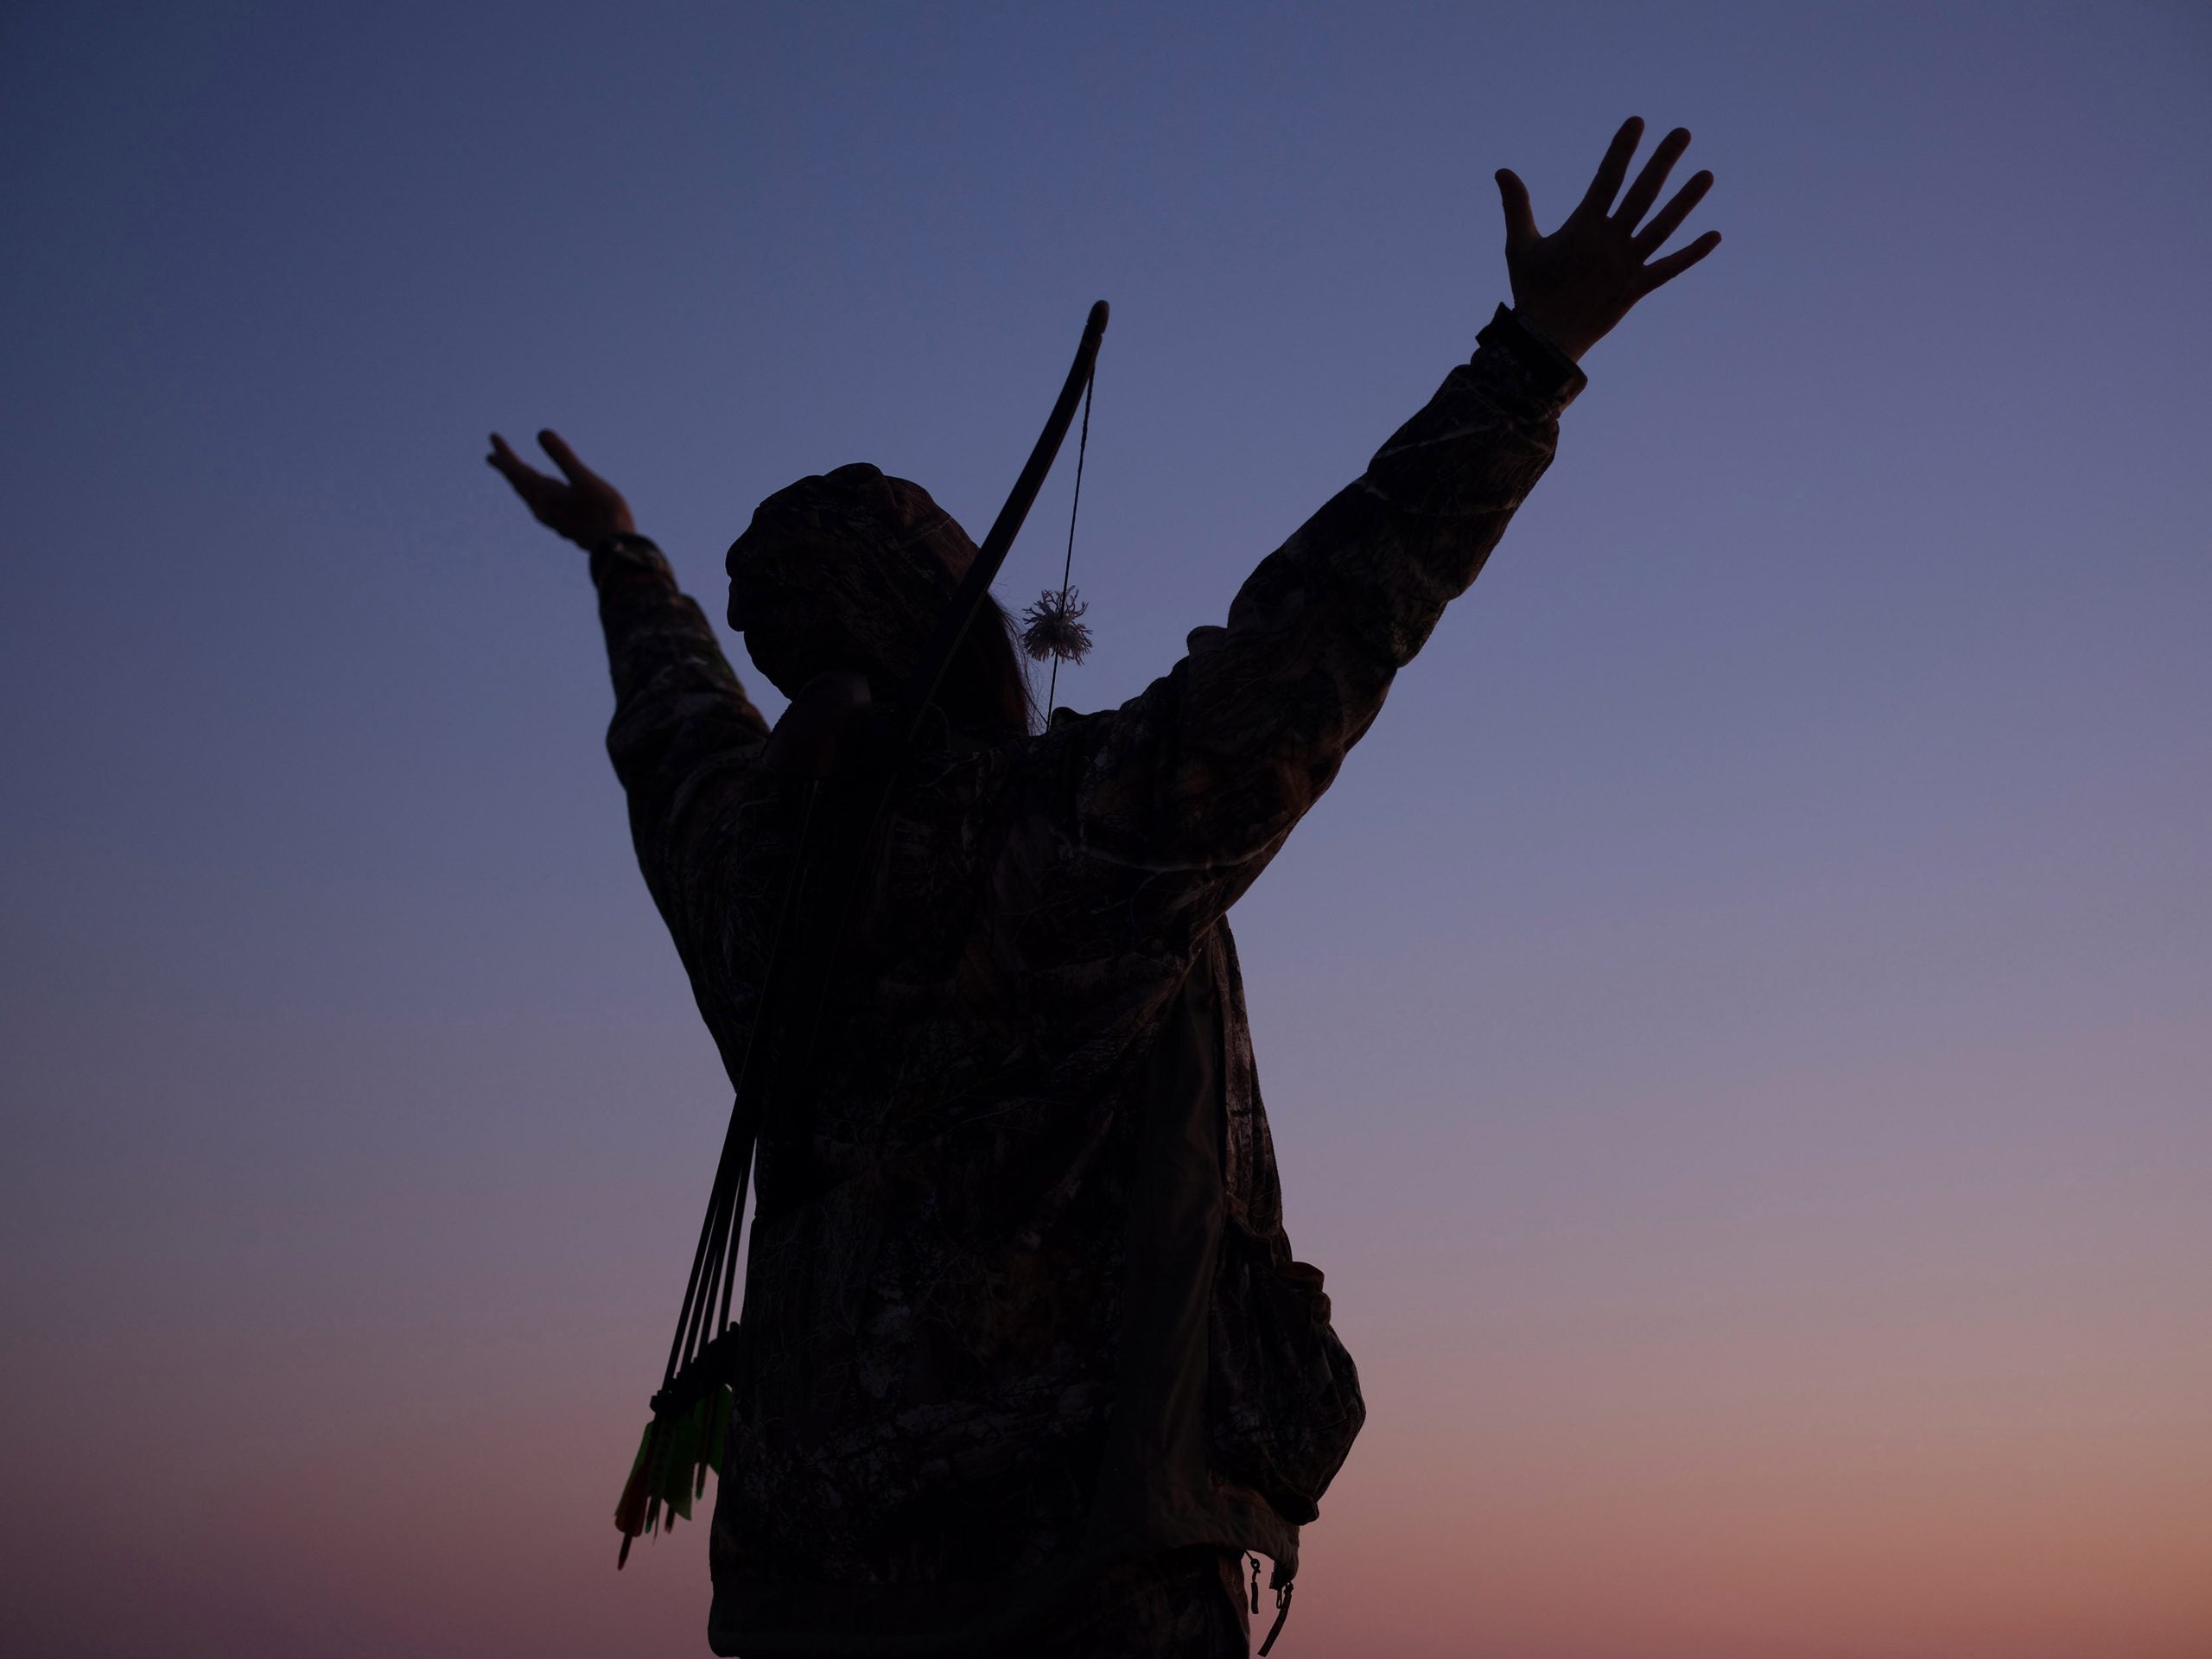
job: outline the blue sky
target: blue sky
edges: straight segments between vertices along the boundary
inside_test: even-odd
[[[1821,1558],[1874,1540],[2000,1395],[2018,1409],[1978,1468],[1935,1475],[1962,1526],[2009,1538],[2019,1487],[2080,1425],[2129,1421],[2144,1452],[2054,1474],[2048,1538],[2021,1523],[2017,1580],[2055,1599],[2040,1628],[2178,1655],[2201,1637],[2178,1579],[2125,1568],[2201,1537],[2152,1471],[2205,1467],[2212,26],[2191,7],[17,7],[0,23],[10,1157],[0,1163],[11,1481],[93,1471],[68,1540],[21,1515],[0,1535],[38,1567],[13,1617],[99,1655],[151,1651],[143,1586],[169,1584],[165,1653],[549,1650],[638,1626],[696,1634],[704,1581],[678,1540],[653,1591],[600,1580],[611,1502],[711,1155],[723,1085],[630,856],[601,747],[609,702],[580,556],[530,523],[481,461],[485,433],[556,426],[628,496],[716,614],[721,551],[756,500],[797,476],[861,458],[920,480],[979,532],[1056,388],[1087,305],[1114,306],[1100,371],[1075,569],[1101,644],[1061,700],[1103,707],[1135,693],[1419,404],[1505,297],[1496,167],[1528,180],[1548,229],[1629,113],[1694,132],[1726,238],[1586,359],[1556,464],[1336,789],[1236,916],[1300,1254],[1321,1262],[1376,1402],[1291,1632],[1322,1653],[1335,1630],[1388,1629],[1406,1652],[1485,1652],[1461,1609],[1392,1574],[1511,1533],[1527,1496],[1599,1459],[1624,1482],[1491,1560],[1512,1652],[1622,1651],[1539,1590],[1578,1560],[1652,1652],[2032,1652],[2002,1575],[1856,1603],[1759,1564],[1790,1510],[1707,1494],[1731,1547],[1694,1571],[1597,1517],[1643,1515],[1688,1417],[1646,1421],[1638,1402],[1735,1399],[1810,1461],[1807,1482],[1894,1502]],[[513,1536],[474,1580],[381,1541],[361,1554],[312,1541],[362,1469],[467,1471],[439,1552]],[[483,1446],[486,1394],[538,1378],[544,1431],[571,1448],[526,1499]],[[1017,607],[1057,575],[1068,472],[1050,486],[1000,586]],[[233,1585],[179,1516],[291,1561],[303,1601]],[[1774,1605],[1733,1624],[1669,1610],[1662,1586],[1737,1582]],[[1831,1387],[1887,1423],[1886,1452],[1830,1447]],[[149,1332],[174,1357],[149,1418],[122,1374]],[[435,1482],[375,1484],[362,1515],[419,1516]],[[138,1563],[128,1589],[71,1624],[102,1560]],[[1707,1474],[1751,1455],[1718,1421],[1695,1435]],[[1574,1398],[1558,1444],[1527,1431],[1540,1402]]]

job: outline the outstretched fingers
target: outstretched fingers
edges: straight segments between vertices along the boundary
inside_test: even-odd
[[[1639,256],[1647,257],[1657,251],[1710,189],[1714,177],[1710,171],[1701,171],[1693,176],[1635,237],[1633,245]]]
[[[584,465],[568,444],[556,432],[548,428],[538,434],[539,444],[553,460],[570,483],[578,485],[599,481],[597,476]]]
[[[528,500],[535,489],[553,486],[554,480],[537,472],[521,459],[511,448],[502,435],[495,432],[491,435],[492,452],[486,458],[488,463],[501,474],[518,492]]]
[[[1621,227],[1632,230],[1657,198],[1673,167],[1688,148],[1692,137],[1686,128],[1675,128],[1662,138],[1620,203],[1615,216]]]
[[[1619,191],[1643,130],[1643,118],[1632,116],[1617,131],[1577,212],[1588,211],[1605,215]]]
[[[1721,236],[1718,231],[1710,231],[1702,234],[1686,248],[1645,266],[1642,292],[1648,294],[1704,258],[1720,245]]]

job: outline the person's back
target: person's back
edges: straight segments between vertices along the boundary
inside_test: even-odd
[[[1572,358],[1628,308],[1617,283],[1580,307],[1520,278],[1578,237],[1631,232],[1681,146],[1670,138],[1615,221],[1604,219],[1635,143],[1626,128],[1599,175],[1605,200],[1541,244],[1504,175],[1522,321],[1501,307],[1473,359],[1242,588],[1225,626],[1197,630],[1183,662],[1122,709],[1009,731],[989,653],[903,769],[835,969],[798,1102],[762,1128],[731,1438],[713,1520],[716,1652],[978,1653],[1055,1624],[1060,1652],[1243,1652],[1248,1617],[1235,1566],[1247,1549],[1270,1555],[1287,1595],[1300,1537],[1364,1417],[1355,1370],[1331,1328],[1320,1273],[1292,1259],[1226,914],[1322,791],[1449,600],[1469,585],[1551,454],[1559,413],[1583,385]],[[590,546],[619,700],[610,739],[642,867],[734,1076],[750,1035],[778,900],[809,790],[737,685],[707,624],[613,494],[547,435],[570,485],[537,478],[498,443],[494,459],[549,524]],[[918,486],[850,467],[772,496],[731,550],[732,620],[804,724],[820,686],[894,690],[973,547]],[[1660,241],[1703,189],[1696,180],[1653,223]]]

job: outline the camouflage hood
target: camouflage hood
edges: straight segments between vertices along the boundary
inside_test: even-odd
[[[800,480],[761,502],[749,526],[728,551],[731,625],[743,631],[757,664],[787,697],[832,662],[865,671],[879,698],[887,698],[903,688],[934,625],[976,555],[976,546],[960,524],[916,482],[887,475],[871,464],[855,463]]]

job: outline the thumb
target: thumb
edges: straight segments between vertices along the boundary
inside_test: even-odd
[[[1529,193],[1523,182],[1511,170],[1500,168],[1494,176],[1499,189],[1505,225],[1508,251],[1515,251],[1540,238],[1532,211]]]

